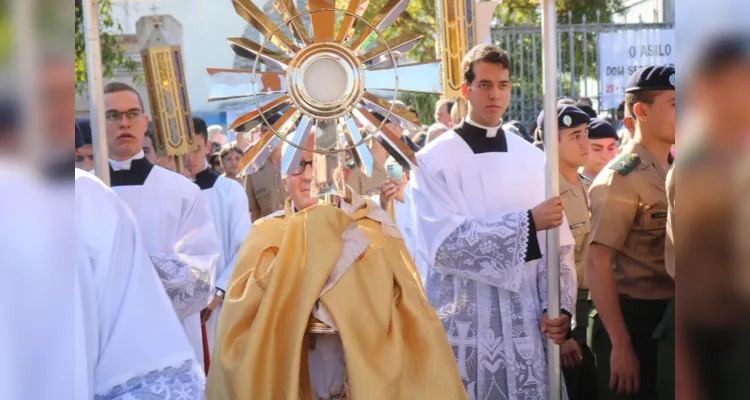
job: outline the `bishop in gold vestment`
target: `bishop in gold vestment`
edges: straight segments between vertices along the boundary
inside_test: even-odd
[[[468,398],[459,376],[452,349],[447,340],[441,322],[425,297],[417,272],[397,228],[382,210],[368,199],[354,195],[350,202],[339,199],[338,205],[320,204],[310,196],[310,153],[305,153],[298,171],[285,179],[290,198],[284,210],[258,221],[246,239],[239,253],[218,323],[217,337],[207,383],[207,400],[251,400],[316,399],[319,391],[312,382],[308,361],[313,355],[307,330],[311,315],[336,330],[342,346],[349,399],[395,400],[400,399],[460,400]],[[334,357],[318,357],[326,363]]]

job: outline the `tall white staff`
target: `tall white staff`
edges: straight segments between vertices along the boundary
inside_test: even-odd
[[[544,144],[546,160],[545,170],[546,178],[546,198],[559,196],[558,134],[557,117],[557,68],[556,39],[556,19],[555,0],[541,0],[542,4],[543,81],[544,113]],[[559,228],[547,230],[546,246],[548,279],[548,307],[547,314],[550,319],[558,318],[560,314],[559,247]],[[560,400],[562,394],[560,356],[560,347],[548,339],[548,376],[549,400]]]
[[[108,153],[105,129],[102,76],[102,68],[98,11],[98,0],[82,0],[82,6],[86,53],[87,77],[92,135],[92,145],[94,153],[94,166],[96,174],[105,184],[110,185],[108,158]]]

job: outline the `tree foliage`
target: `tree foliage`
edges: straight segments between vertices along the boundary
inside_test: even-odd
[[[132,74],[137,70],[139,64],[124,53],[124,48],[119,40],[119,36],[122,32],[122,27],[112,16],[112,0],[98,0],[99,10],[99,19],[100,41],[102,64],[102,72],[104,77],[111,77],[115,69],[122,69]],[[83,93],[86,89],[87,76],[86,65],[86,48],[83,19],[82,0],[75,0],[75,83],[77,93]],[[134,75],[134,82],[139,81],[139,77]]]

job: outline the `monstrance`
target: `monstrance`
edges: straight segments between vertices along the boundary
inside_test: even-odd
[[[281,169],[283,177],[298,168],[304,151],[313,152],[312,194],[330,200],[336,195],[346,197],[343,169],[347,152],[364,175],[371,176],[373,169],[373,159],[366,145],[371,134],[403,168],[417,170],[414,154],[386,124],[392,122],[406,129],[419,129],[420,125],[414,113],[394,105],[400,91],[441,94],[441,60],[398,65],[393,52],[405,52],[414,48],[422,39],[421,35],[407,32],[387,41],[383,33],[408,6],[409,0],[390,0],[371,18],[364,19],[370,0],[349,0],[345,9],[336,7],[336,0],[307,0],[307,10],[297,10],[293,0],[275,0],[273,5],[284,20],[278,26],[250,0],[231,0],[237,13],[264,36],[264,41],[259,44],[247,38],[227,38],[229,45],[237,55],[255,61],[252,70],[208,69],[211,85],[209,101],[248,99],[249,112],[236,119],[228,129],[244,133],[260,121],[270,127],[270,131],[245,153],[241,162],[240,175],[256,172],[266,161],[276,147],[282,144]],[[273,124],[268,124],[268,115],[281,115]],[[382,122],[374,114],[384,115]],[[307,141],[314,129],[314,139]]]

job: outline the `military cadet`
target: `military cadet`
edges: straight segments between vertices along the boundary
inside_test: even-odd
[[[597,363],[597,377],[600,399],[657,399],[657,345],[653,336],[674,293],[674,282],[665,269],[665,232],[667,217],[666,177],[671,161],[670,152],[675,136],[675,68],[666,66],[650,66],[635,71],[628,80],[625,99],[626,105],[635,125],[635,136],[625,149],[596,178],[590,190],[591,210],[591,229],[587,268],[587,279],[597,311],[593,321],[592,341]]]
[[[615,129],[610,123],[604,120],[596,118],[592,118],[589,128],[588,139],[588,155],[585,163],[579,170],[579,174],[584,183],[587,192],[596,177],[601,171],[617,154],[619,138]]]
[[[256,172],[245,175],[244,182],[245,190],[248,197],[249,208],[251,215],[251,221],[253,222],[274,212],[284,209],[285,200],[288,196],[282,182],[280,167],[281,161],[281,144],[275,148],[271,155],[261,168]],[[266,118],[271,125],[279,118],[278,113]],[[269,134],[273,134],[266,125],[261,130],[261,135]]]
[[[578,298],[576,306],[576,326],[570,339],[563,344],[561,348],[563,371],[570,400],[588,400],[597,398],[596,373],[594,355],[586,344],[586,332],[590,302],[590,298],[586,278],[586,258],[590,225],[589,202],[585,184],[578,174],[578,170],[586,161],[589,149],[587,134],[590,128],[591,117],[577,106],[562,103],[557,106],[559,137],[559,146],[560,196],[563,200],[565,215],[576,243],[575,256],[578,291]],[[537,126],[542,127],[544,120],[544,111],[537,118]],[[538,135],[543,138],[543,132],[539,129]]]

